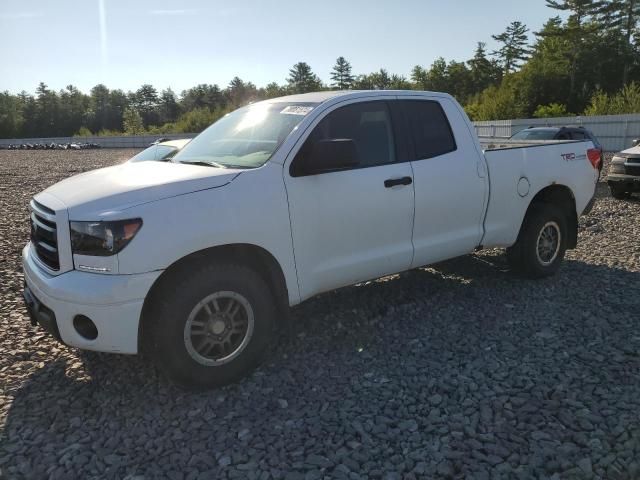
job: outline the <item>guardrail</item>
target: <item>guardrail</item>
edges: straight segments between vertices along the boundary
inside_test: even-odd
[[[47,144],[94,143],[99,145],[104,148],[144,148],[153,142],[161,138],[174,139],[192,138],[198,134],[194,133],[187,133],[185,134],[142,135],[138,136],[98,136],[76,137],[59,137],[37,138],[9,139],[0,139],[0,148],[10,145],[21,144]]]

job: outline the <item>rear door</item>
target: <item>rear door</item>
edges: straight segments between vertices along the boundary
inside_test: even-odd
[[[466,119],[450,99],[439,97],[414,97],[399,100],[399,107],[403,110],[411,149],[411,162],[414,174],[415,216],[413,233],[414,255],[412,268],[428,264],[470,252],[479,244],[483,231],[482,222],[488,195],[488,180],[484,161],[477,149]]]
[[[364,102],[358,101],[334,108],[310,127],[310,134],[303,137],[294,149],[292,163],[285,163],[284,179],[287,191],[297,273],[302,299],[324,291],[408,269],[411,263],[413,251],[411,240],[412,233],[414,201],[411,165],[399,157],[388,103],[384,97],[372,97],[377,99]],[[356,145],[360,164],[353,169],[297,176],[296,162],[301,162],[310,143],[330,139],[352,139]]]

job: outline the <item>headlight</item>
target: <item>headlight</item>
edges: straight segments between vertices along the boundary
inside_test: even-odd
[[[72,251],[75,254],[93,256],[109,256],[119,253],[132,240],[142,226],[142,219],[138,218],[137,219],[103,222],[86,222],[70,221],[70,231]]]
[[[614,156],[610,165],[609,169],[609,173],[616,174],[624,174],[625,172],[625,159],[621,157]]]

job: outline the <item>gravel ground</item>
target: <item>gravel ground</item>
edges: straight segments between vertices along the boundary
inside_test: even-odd
[[[244,381],[220,390],[197,394],[185,393],[168,384],[147,361],[138,357],[90,353],[62,346],[29,324],[20,297],[22,278],[18,255],[28,236],[26,208],[31,196],[49,184],[80,171],[116,163],[134,152],[100,150],[72,152],[0,151],[0,316],[0,478],[125,478],[129,479],[262,478],[310,479],[325,478],[474,478],[579,478],[640,479],[640,243],[640,201],[613,201],[602,183],[598,190],[599,201],[591,214],[581,219],[579,248],[571,253],[557,277],[541,281],[520,280],[508,272],[502,251],[490,251],[323,295],[295,308],[293,338],[276,346],[263,367]]]

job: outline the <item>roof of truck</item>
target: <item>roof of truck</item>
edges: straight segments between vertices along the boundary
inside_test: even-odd
[[[422,95],[427,94],[433,96],[440,96],[445,97],[449,95],[436,92],[409,90],[342,90],[340,91],[322,91],[291,95],[265,100],[265,102],[274,103],[286,102],[301,103],[321,103],[339,96],[365,96],[388,95],[401,94]]]

